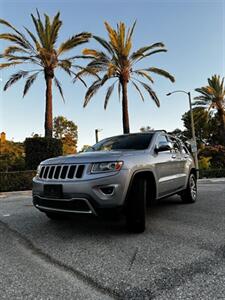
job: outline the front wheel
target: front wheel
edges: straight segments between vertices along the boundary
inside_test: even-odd
[[[196,176],[192,173],[191,173],[188,180],[187,188],[182,192],[181,197],[182,201],[185,203],[192,203],[196,202],[197,198],[197,181]]]
[[[146,225],[146,205],[147,187],[147,183],[146,179],[142,178],[136,178],[132,184],[132,186],[129,194],[128,199],[126,210],[126,218],[127,226],[129,231],[137,233],[141,233],[145,231]]]

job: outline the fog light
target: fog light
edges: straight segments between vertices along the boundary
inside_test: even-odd
[[[107,195],[111,195],[113,193],[114,189],[114,187],[110,186],[108,187],[101,187],[100,189],[102,192],[103,193]]]

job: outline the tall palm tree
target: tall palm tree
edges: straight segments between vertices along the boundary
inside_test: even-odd
[[[116,79],[108,88],[105,96],[104,107],[106,109],[110,96],[111,96],[116,83],[118,83],[118,88],[119,98],[122,89],[122,106],[123,128],[124,133],[129,133],[130,129],[129,126],[128,103],[128,96],[127,92],[128,82],[131,82],[143,101],[145,100],[140,87],[143,87],[159,108],[160,103],[156,94],[152,89],[150,85],[136,78],[138,76],[145,78],[150,84],[154,82],[150,73],[155,73],[163,76],[169,79],[173,82],[175,81],[174,77],[164,70],[154,67],[135,69],[135,64],[148,57],[154,54],[168,51],[164,48],[164,44],[160,42],[147,46],[143,47],[132,53],[131,54],[132,44],[132,37],[136,22],[134,22],[133,26],[127,30],[123,22],[117,23],[117,29],[113,29],[106,21],[105,26],[108,33],[109,42],[102,38],[97,36],[92,37],[103,47],[105,51],[100,51],[92,49],[84,49],[83,54],[85,55],[91,60],[84,69],[78,72],[77,76],[92,74],[92,75],[96,76],[96,79],[86,92],[84,103],[84,107],[88,104],[93,95],[110,79]],[[102,74],[102,77],[98,76]]]
[[[60,68],[66,72],[70,76],[75,73],[71,69],[73,65],[73,60],[80,57],[78,56],[64,58],[65,53],[79,45],[87,42],[91,36],[91,33],[84,32],[74,35],[56,47],[56,43],[62,23],[59,12],[55,15],[52,21],[51,21],[49,16],[45,14],[45,19],[43,22],[37,9],[37,16],[31,15],[35,28],[35,33],[32,33],[28,28],[24,27],[26,32],[27,36],[18,30],[6,20],[0,19],[0,24],[9,28],[13,32],[0,34],[0,39],[11,42],[12,44],[4,50],[0,57],[6,61],[0,64],[0,69],[7,68],[14,66],[21,65],[28,66],[29,64],[38,66],[34,69],[26,68],[25,70],[21,70],[11,76],[4,86],[5,91],[20,79],[26,78],[23,94],[24,97],[31,86],[37,78],[40,73],[44,74],[46,85],[46,99],[45,122],[45,137],[52,137],[52,83],[53,79],[64,101],[63,91],[61,85],[61,84],[55,75],[56,68]]]
[[[219,119],[220,121],[220,128],[221,142],[224,146],[225,144],[225,91],[224,78],[221,79],[219,75],[214,75],[210,78],[208,78],[208,85],[200,88],[196,88],[195,91],[196,91],[202,95],[195,97],[195,105],[202,106],[208,106],[208,110],[215,109],[217,110]]]

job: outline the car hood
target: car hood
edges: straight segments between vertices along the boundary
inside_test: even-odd
[[[112,161],[122,159],[123,156],[127,156],[134,155],[134,152],[143,152],[141,151],[135,151],[128,150],[130,151],[102,151],[84,152],[72,155],[64,156],[57,157],[48,159],[42,162],[42,164],[64,164],[83,163],[88,163],[104,161]]]

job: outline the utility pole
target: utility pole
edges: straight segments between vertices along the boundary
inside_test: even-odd
[[[178,91],[174,91],[167,94],[167,96],[169,96],[175,93],[186,93],[184,94],[188,95],[190,111],[191,121],[192,139],[192,141],[191,146],[194,157],[195,164],[197,172],[197,176],[198,175],[199,167],[198,160],[197,149],[197,145],[195,131],[194,121],[193,114],[191,98],[191,94],[192,93],[181,90],[176,90]]]

